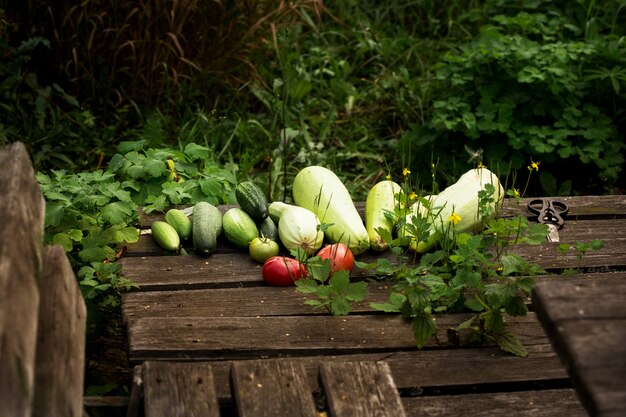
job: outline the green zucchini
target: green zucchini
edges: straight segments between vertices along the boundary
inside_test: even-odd
[[[356,209],[349,192],[339,178],[329,169],[319,166],[310,166],[301,170],[296,176],[293,183],[293,196],[296,205],[314,212],[322,223],[328,225],[324,233],[328,240],[333,243],[345,243],[355,255],[365,252],[370,246],[369,237],[362,219]]]
[[[388,242],[379,234],[378,229],[384,229],[391,237],[396,223],[393,219],[388,217],[388,212],[394,212],[394,209],[399,206],[399,201],[396,196],[401,192],[401,187],[393,181],[386,180],[377,183],[369,191],[366,199],[365,210],[365,225],[370,241],[370,246],[373,250],[381,252],[388,248]]]
[[[173,227],[177,232],[181,240],[186,240],[191,237],[192,229],[192,223],[188,216],[180,209],[171,209],[166,212],[165,217],[165,221]]]
[[[223,218],[223,228],[224,234],[228,241],[240,248],[247,248],[251,240],[259,236],[258,229],[253,219],[242,209],[238,207],[233,207],[224,213]]]
[[[250,181],[245,181],[238,184],[235,190],[235,195],[240,208],[256,221],[261,221],[268,217],[268,201],[263,191],[254,183]]]
[[[180,238],[178,234],[175,229],[171,225],[164,221],[154,221],[151,226],[151,230],[152,236],[156,243],[164,249],[168,251],[178,251],[180,246]]]
[[[269,215],[261,222],[257,224],[259,231],[259,235],[270,239],[274,241],[278,241],[279,237],[278,228],[276,224]]]
[[[221,232],[222,228],[222,215],[218,208],[207,202],[199,202],[193,207],[192,230],[192,239],[194,248],[197,253],[207,255],[215,252],[217,245],[217,238]]]

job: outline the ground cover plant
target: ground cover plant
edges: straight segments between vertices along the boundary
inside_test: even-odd
[[[188,204],[201,200],[230,203],[235,183],[254,178],[274,200],[290,199],[291,180],[300,167],[319,163],[341,175],[356,200],[363,200],[369,188],[390,172],[396,181],[405,179],[396,167],[411,167],[415,191],[444,187],[481,159],[499,174],[524,172],[530,159],[542,165],[526,188],[526,195],[547,195],[621,193],[624,188],[624,112],[626,95],[626,8],[623,0],[531,1],[476,0],[364,1],[195,1],[120,2],[89,0],[79,4],[0,1],[0,145],[21,139],[30,149],[49,208],[46,217],[46,241],[62,244],[72,260],[96,324],[99,312],[112,315],[120,293],[133,285],[118,274],[119,247],[135,239],[136,209],[162,210],[169,205]]]

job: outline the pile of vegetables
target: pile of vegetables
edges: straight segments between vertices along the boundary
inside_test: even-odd
[[[313,257],[330,260],[331,272],[354,269],[354,257],[370,249],[379,252],[385,251],[393,239],[399,240],[404,247],[419,253],[426,252],[435,246],[442,237],[476,230],[486,218],[493,217],[504,196],[504,191],[497,177],[485,167],[470,170],[438,195],[421,197],[412,203],[404,195],[400,185],[390,180],[381,181],[373,186],[366,199],[364,220],[359,214],[349,192],[334,172],[321,166],[310,166],[301,170],[296,176],[293,183],[294,204],[279,202],[270,203],[261,189],[251,181],[241,182],[236,189],[236,196],[239,206],[230,208],[222,214],[218,208],[206,202],[197,203],[193,208],[191,220],[181,209],[170,209],[163,220],[152,223],[152,236],[161,247],[172,253],[184,253],[183,243],[191,239],[195,254],[210,255],[216,250],[218,237],[222,235],[235,247],[248,251],[253,260],[263,264],[262,277],[268,283],[274,285],[293,285],[297,280],[307,276],[306,259]],[[495,197],[479,214],[478,195],[488,184],[495,189]]]

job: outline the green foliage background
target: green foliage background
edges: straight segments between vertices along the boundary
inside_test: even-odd
[[[65,168],[75,171],[103,168],[121,141],[142,139],[152,146],[182,149],[191,142],[210,148],[217,160],[239,178],[261,177],[276,199],[284,197],[283,181],[305,164],[324,164],[342,175],[360,199],[377,179],[409,165],[419,184],[430,183],[433,163],[442,187],[473,163],[471,151],[481,151],[484,163],[502,173],[525,169],[531,159],[542,162],[542,174],[528,191],[537,194],[581,194],[623,191],[624,111],[626,72],[624,37],[626,29],[625,0],[527,1],[490,0],[390,1],[243,1],[158,0],[147,2],[84,1],[80,3],[12,2],[0,1],[1,99],[0,144],[20,139],[30,145],[38,169]]]

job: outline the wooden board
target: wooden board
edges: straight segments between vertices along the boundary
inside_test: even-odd
[[[334,417],[405,417],[406,415],[388,364],[381,361],[379,362],[323,362],[320,367],[320,379],[330,415]]]
[[[86,307],[77,282],[64,250],[61,246],[44,247],[40,289],[41,293],[40,302],[35,380],[35,394],[33,404],[33,416],[60,417],[81,417],[83,413],[84,370],[85,360]]]
[[[231,369],[231,379],[232,395],[239,417],[271,417],[280,415],[298,417],[318,417],[313,399],[312,388],[308,383],[304,366],[300,363],[287,360],[265,360],[263,361],[243,361],[233,363]]]
[[[40,273],[45,204],[37,183],[30,158],[23,144],[17,142],[0,149],[0,164],[3,172],[0,178],[0,188],[4,197],[0,199],[0,215],[2,219],[0,230],[0,405],[0,417],[30,417],[34,390],[37,327],[39,303],[38,281]]]
[[[219,417],[220,413],[214,386],[211,368],[209,364],[178,363],[166,362],[145,362],[143,369],[143,386],[145,410],[145,417]]]
[[[626,334],[626,281],[618,278],[604,277],[593,282],[573,280],[558,285],[550,281],[537,286],[533,293],[533,302],[541,319],[565,363],[585,405],[592,415],[613,415],[626,414]]]

